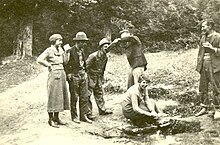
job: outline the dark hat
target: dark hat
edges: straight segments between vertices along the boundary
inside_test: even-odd
[[[100,47],[105,44],[110,44],[110,41],[106,38],[102,38],[104,39],[101,39],[99,43],[99,47]]]
[[[75,38],[72,39],[75,41],[88,41],[90,39],[88,39],[86,34],[84,33],[86,32],[78,32],[75,37]]]
[[[50,36],[49,39],[50,42],[55,41],[58,39],[63,39],[61,35],[59,34],[54,34]]]

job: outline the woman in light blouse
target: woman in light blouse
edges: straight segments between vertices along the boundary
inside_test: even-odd
[[[65,110],[69,110],[69,104],[68,91],[66,81],[66,73],[65,75],[63,64],[67,62],[65,62],[67,55],[67,54],[61,46],[63,42],[62,41],[62,36],[59,34],[54,34],[50,36],[49,40],[51,44],[51,46],[46,49],[37,59],[37,62],[42,65],[49,68],[48,69],[49,71],[47,84],[48,98],[47,110],[49,117],[48,123],[49,125],[54,127],[58,127],[58,125],[64,125],[67,123],[62,122],[59,118],[59,112],[61,112]]]
[[[133,124],[137,126],[144,126],[148,124],[157,124],[159,120],[160,117],[165,116],[167,115],[160,110],[153,99],[149,98],[148,93],[148,87],[147,87],[150,82],[150,81],[149,77],[145,74],[143,72],[138,78],[138,82],[139,83],[135,84],[128,89],[125,95],[126,95],[126,97],[122,104],[122,109],[124,116],[128,119],[130,119]]]

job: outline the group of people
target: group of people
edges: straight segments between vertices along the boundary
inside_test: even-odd
[[[99,50],[96,52],[90,55],[88,59],[85,58],[84,49],[87,42],[89,40],[84,32],[78,32],[73,40],[75,41],[75,45],[71,47],[67,44],[66,47],[62,47],[62,36],[59,34],[55,34],[51,35],[49,39],[51,46],[44,51],[37,59],[37,62],[48,68],[49,72],[47,85],[48,95],[48,102],[47,109],[49,116],[48,124],[53,127],[57,127],[57,125],[65,125],[66,123],[62,122],[59,117],[59,112],[70,109],[72,121],[79,123],[83,121],[90,123],[96,118],[92,114],[92,104],[90,98],[93,91],[94,97],[97,103],[100,115],[112,114],[112,111],[105,108],[105,103],[103,98],[102,85],[103,78],[105,67],[107,62],[107,58],[106,54],[108,50],[110,42],[106,39],[101,40],[99,46]],[[77,101],[79,104],[79,112],[78,114],[77,107]],[[69,85],[69,90],[66,82],[67,81]],[[112,42],[113,45],[116,42]],[[70,93],[70,97],[68,96]]]
[[[93,114],[92,109],[91,95],[93,94],[98,107],[99,115],[106,115],[114,113],[110,109],[106,109],[103,94],[103,90],[102,86],[104,77],[104,73],[108,59],[106,54],[114,47],[118,44],[118,46],[125,48],[128,62],[130,67],[128,75],[126,98],[122,104],[122,111],[125,117],[131,120],[133,124],[140,126],[147,123],[155,123],[161,116],[165,116],[167,115],[160,110],[153,99],[149,98],[147,86],[150,82],[149,76],[146,73],[148,63],[142,51],[142,44],[139,38],[127,30],[120,31],[120,38],[117,38],[112,42],[106,38],[100,39],[98,51],[91,53],[86,60],[84,51],[84,48],[89,40],[84,32],[78,32],[73,40],[76,44],[70,48],[69,44],[62,47],[62,36],[59,34],[53,34],[49,39],[51,46],[44,51],[37,59],[37,62],[48,68],[49,71],[47,87],[48,93],[48,102],[47,109],[49,117],[48,123],[50,126],[65,125],[66,123],[62,122],[59,117],[59,112],[70,109],[72,122],[79,123],[82,121],[90,123],[96,118]],[[201,98],[199,101],[201,102],[202,110],[194,116],[199,116],[206,113],[210,104],[210,100],[215,103],[219,103],[218,99],[220,92],[220,34],[214,31],[213,26],[215,22],[207,20],[202,22],[201,29],[203,33],[201,39],[196,70],[200,73],[200,79],[199,90]],[[209,82],[212,85],[214,98],[210,98],[208,95]],[[77,109],[77,102],[79,102],[79,113]],[[66,82],[67,81],[69,85],[69,90]],[[69,93],[71,97],[67,97]]]
[[[201,22],[201,33],[202,31],[201,38],[199,44],[199,48],[196,69],[200,74],[199,85],[199,97],[198,101],[202,109],[197,113],[196,112],[195,117],[197,117],[209,113],[213,117],[217,108],[219,108],[220,102],[220,34],[214,30],[214,22],[212,19],[208,19]],[[149,98],[147,91],[147,86],[150,80],[146,75],[142,74],[139,77],[138,82],[127,90],[126,94],[127,98],[123,101],[123,113],[125,117],[129,119],[135,124],[140,126],[146,123],[158,123],[161,117],[167,116],[167,114],[162,113],[156,104],[153,100]],[[209,88],[211,88],[212,95],[209,94]]]
[[[86,45],[89,40],[84,32],[78,32],[73,40],[75,43],[75,45],[71,47],[68,45],[62,46],[62,41],[63,37],[59,34],[55,34],[51,35],[49,39],[51,46],[44,51],[37,59],[37,62],[48,68],[49,72],[47,85],[48,95],[48,102],[47,109],[49,116],[48,124],[51,126],[62,125],[67,124],[60,120],[59,116],[59,112],[66,110],[70,110],[71,114],[71,119],[76,123],[80,123],[80,121],[91,123],[96,117],[92,113],[92,103],[90,98],[93,92],[96,103],[98,107],[99,115],[106,115],[114,113],[110,109],[106,109],[104,100],[103,95],[103,90],[102,86],[104,78],[104,73],[108,59],[107,54],[120,40],[122,46],[127,48],[128,61],[131,67],[128,83],[128,87],[131,87],[132,83],[136,82],[139,74],[146,69],[147,61],[142,52],[141,43],[138,37],[134,36],[127,30],[121,32],[121,38],[117,38],[112,42],[106,38],[101,39],[99,43],[99,50],[89,55],[87,59],[85,57],[84,49]],[[77,107],[77,102],[79,103],[79,107]],[[67,86],[66,80],[69,84]],[[77,108],[79,108],[79,113],[77,109]],[[67,95],[70,94],[70,97]]]

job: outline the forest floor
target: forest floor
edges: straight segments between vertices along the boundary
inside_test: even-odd
[[[126,82],[128,66],[125,55],[119,55],[109,54],[109,60],[105,74],[105,85],[104,83],[106,106],[113,110],[113,115],[99,116],[93,97],[94,114],[98,118],[91,124],[85,123],[77,124],[71,121],[69,111],[60,112],[60,118],[68,124],[59,128],[50,127],[47,123],[48,117],[46,110],[47,102],[47,94],[46,87],[48,70],[35,63],[35,59],[17,60],[13,57],[9,57],[5,59],[0,67],[0,120],[0,145],[58,145],[63,144],[68,145],[72,144],[79,145],[88,145],[86,144],[97,145],[102,144],[109,145],[113,144],[142,145],[155,145],[159,144],[164,145],[176,145],[180,144],[187,145],[216,145],[220,144],[220,122],[218,119],[214,120],[207,114],[199,117],[194,117],[194,114],[200,109],[197,103],[197,95],[199,75],[195,70],[197,52],[196,48],[185,52],[170,52],[148,53],[146,55],[148,62],[148,72],[152,81],[150,85],[150,95],[155,99],[162,110],[172,116],[180,116],[181,119],[189,122],[184,125],[165,134],[158,131],[154,133],[130,135],[126,134],[122,131],[123,127],[131,125],[127,121],[123,116],[121,110],[121,103],[124,98],[123,94],[126,89]]]

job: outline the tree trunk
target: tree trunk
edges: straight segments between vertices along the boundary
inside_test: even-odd
[[[33,28],[33,21],[29,20],[30,21],[25,21],[21,22],[20,27],[20,32],[18,33],[17,40],[17,46],[14,52],[13,53],[21,59],[25,58],[26,57],[32,57],[32,50],[33,36],[32,32]]]
[[[110,18],[106,18],[105,20],[104,31],[104,37],[110,40],[111,40],[111,19]]]

